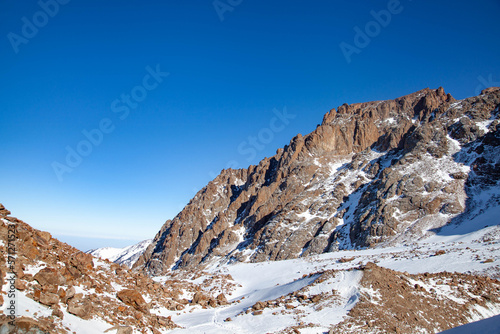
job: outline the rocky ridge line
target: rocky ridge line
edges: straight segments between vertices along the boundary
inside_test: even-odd
[[[497,159],[500,155],[498,141],[500,88],[491,88],[483,91],[481,95],[458,101],[441,89],[426,89],[392,100],[343,105],[327,113],[316,130],[305,136],[298,135],[272,157],[264,159],[256,166],[237,170],[225,170],[198,193],[174,219],[166,222],[134,267],[153,275],[163,274],[174,268],[192,268],[213,262],[282,260],[337,250],[409,242],[425,236],[427,230],[445,225],[464,212],[466,201],[471,201],[472,195],[498,183],[500,170]],[[473,160],[465,158],[467,150],[475,150],[476,154]]]

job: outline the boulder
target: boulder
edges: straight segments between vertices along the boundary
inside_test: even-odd
[[[195,293],[192,299],[192,303],[194,304],[198,304],[203,306],[207,304],[209,299],[206,295],[199,291]]]
[[[68,312],[85,320],[87,320],[91,318],[93,308],[91,303],[88,299],[75,297],[71,299],[67,302],[68,308]]]
[[[137,310],[145,313],[149,313],[149,308],[147,304],[140,293],[138,291],[129,289],[124,289],[126,290],[122,290],[117,293],[117,298],[127,305],[132,307]]]
[[[39,300],[40,303],[49,306],[60,303],[59,302],[59,296],[56,294],[49,292],[41,292]]]
[[[219,305],[226,305],[228,302],[226,296],[222,293],[220,294],[216,297],[216,299]]]
[[[61,274],[57,269],[47,267],[42,269],[36,274],[35,274],[34,278],[39,284],[43,286],[48,285],[56,285],[56,286],[65,284],[67,279],[63,276]]]

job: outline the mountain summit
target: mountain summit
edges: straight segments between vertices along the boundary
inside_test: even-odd
[[[308,135],[297,135],[283,148],[277,150],[276,155],[246,169],[224,170],[195,196],[177,216],[164,224],[150,245],[133,267],[158,276],[176,268],[192,268],[214,263],[255,262],[291,259],[338,250],[405,244],[432,235],[445,225],[472,229],[484,227],[479,214],[499,208],[500,147],[499,116],[500,88],[488,88],[478,96],[457,101],[441,87],[437,89],[426,89],[392,100],[345,104],[325,114],[322,123]]]

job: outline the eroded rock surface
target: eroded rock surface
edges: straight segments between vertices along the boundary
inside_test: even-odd
[[[474,202],[475,197],[487,188],[497,186],[499,179],[499,118],[500,88],[490,88],[478,96],[458,101],[440,88],[435,90],[427,89],[392,100],[343,105],[327,113],[316,130],[306,136],[298,135],[274,156],[246,169],[225,170],[198,193],[175,218],[166,222],[135,266],[149,274],[159,275],[173,268],[192,268],[212,262],[283,260],[342,249],[348,249],[409,242],[425,236],[428,230],[438,228],[467,213],[465,209],[485,205],[498,205],[499,198],[488,204]]]

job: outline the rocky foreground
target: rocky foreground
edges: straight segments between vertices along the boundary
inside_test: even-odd
[[[36,328],[45,333],[70,333],[74,331],[67,324],[77,320],[99,319],[106,329],[117,326],[118,333],[132,333],[132,328],[151,329],[151,333],[160,333],[159,330],[177,327],[169,318],[152,314],[149,309],[155,305],[161,305],[169,309],[180,309],[189,301],[179,299],[179,290],[197,291],[197,287],[186,283],[171,282],[161,285],[140,273],[134,273],[125,266],[97,259],[51,237],[50,233],[37,230],[17,218],[9,216],[10,212],[0,205],[0,216],[2,220],[0,227],[0,275],[4,294],[0,296],[0,303],[4,304],[7,300],[6,293],[10,282],[5,280],[15,275],[15,287],[18,292],[16,303],[18,313],[26,313],[32,317],[20,317],[15,320],[15,329],[7,323],[11,320],[5,315],[1,316],[2,329],[9,328],[8,333],[37,333]],[[13,242],[15,254],[14,267],[10,268],[8,253],[8,226],[15,226],[17,234]],[[46,307],[28,310],[24,308],[38,304]],[[25,303],[25,296],[36,303]],[[2,313],[9,314],[5,309]]]

